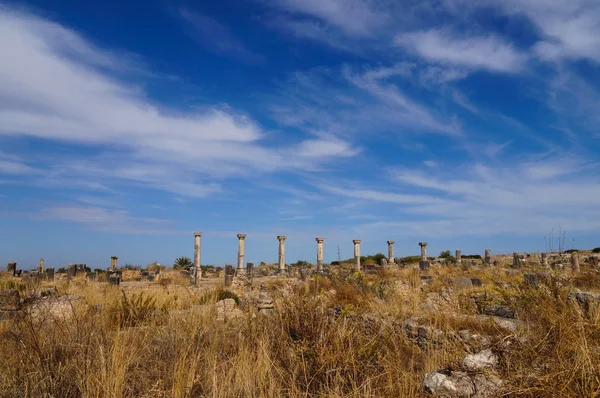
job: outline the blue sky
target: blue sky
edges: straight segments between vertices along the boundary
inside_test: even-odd
[[[246,261],[277,261],[277,235],[286,235],[286,261],[315,260],[317,235],[325,237],[325,261],[352,255],[352,239],[362,239],[362,253],[387,252],[386,240],[396,240],[396,255],[418,254],[418,241],[428,240],[430,253],[459,248],[465,253],[544,251],[544,236],[560,227],[567,232],[567,247],[589,248],[600,246],[600,176],[598,169],[600,106],[600,2],[593,0],[430,0],[418,1],[362,0],[264,0],[112,2],[51,1],[0,2],[0,262],[15,261],[25,269],[43,257],[49,266],[83,262],[93,267],[108,267],[111,255],[118,255],[120,264],[172,263],[176,256],[193,255],[193,231],[202,231],[202,262],[212,264],[236,263],[237,233],[246,233]]]

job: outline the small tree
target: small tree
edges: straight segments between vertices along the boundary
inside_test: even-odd
[[[173,265],[174,268],[186,268],[184,269],[190,268],[193,264],[190,258],[182,256],[177,258],[176,259]]]
[[[445,250],[447,251],[442,251],[439,256],[440,258],[444,258],[446,262],[450,263],[454,263],[456,262],[456,258],[453,256],[451,254],[450,250]]]

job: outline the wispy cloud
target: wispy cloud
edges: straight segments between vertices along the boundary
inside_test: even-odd
[[[230,57],[251,65],[263,65],[266,61],[265,57],[246,48],[242,41],[233,33],[229,27],[219,22],[215,19],[187,8],[180,8],[179,15],[184,22],[186,30],[190,36],[208,51],[224,56]]]
[[[33,220],[48,221],[60,221],[82,225],[86,229],[98,231],[125,234],[165,235],[178,232],[174,229],[176,223],[170,220],[139,217],[132,216],[128,211],[109,209],[103,207],[79,205],[66,204],[46,207],[36,213],[29,214],[29,218]]]
[[[389,17],[385,11],[377,8],[375,2],[362,0],[331,0],[327,1],[313,0],[271,0],[268,3],[281,8],[287,11],[319,19],[335,26],[349,34],[359,36],[367,36],[373,34],[374,30],[387,22]]]
[[[512,45],[492,35],[480,37],[463,37],[455,34],[450,30],[441,30],[420,31],[400,34],[396,38],[397,44],[415,53],[426,60],[452,66],[459,66],[471,69],[483,69],[496,72],[516,72],[523,69],[527,60],[527,56],[514,49]]]
[[[295,126],[334,133],[340,136],[352,137],[370,130],[372,134],[393,131],[397,134],[426,133],[453,136],[460,135],[460,127],[456,124],[451,115],[445,115],[405,94],[394,79],[404,79],[409,82],[414,77],[411,64],[398,64],[388,67],[361,69],[345,66],[340,69],[317,69],[307,72],[293,74],[288,81],[282,82],[279,95],[267,98],[271,103],[271,108],[278,121],[284,125]]]
[[[93,183],[113,183],[107,177],[138,182],[163,190],[196,197],[222,192],[217,180],[241,174],[312,169],[336,156],[348,156],[355,152],[350,143],[331,137],[315,142],[313,138],[298,138],[279,147],[268,141],[266,132],[246,114],[209,106],[202,111],[182,112],[153,103],[136,87],[126,84],[104,67],[118,63],[114,55],[87,44],[86,40],[73,31],[42,19],[2,8],[0,14],[0,49],[5,61],[0,64],[0,136],[26,136],[96,148],[94,156],[67,155],[61,158],[62,167],[55,167],[51,176],[57,179],[79,177]],[[328,145],[330,149],[338,148],[337,154],[329,153],[329,157],[315,157],[315,146]],[[25,166],[5,161],[3,172],[29,172]]]

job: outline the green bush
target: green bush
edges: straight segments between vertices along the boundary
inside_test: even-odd
[[[476,255],[462,255],[461,257],[464,259],[482,259],[482,256],[478,254],[474,254]]]
[[[594,253],[600,253],[600,247],[596,247],[598,248],[595,248],[591,251]]]
[[[447,263],[456,263],[457,260],[456,259],[453,255],[452,257],[450,250],[446,250],[446,251],[441,252],[439,256],[440,258],[444,258],[445,259]]]

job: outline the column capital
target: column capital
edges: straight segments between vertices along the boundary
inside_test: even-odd
[[[286,236],[277,236],[277,239],[281,241],[285,241],[286,240]]]
[[[247,235],[245,234],[237,234],[238,239],[243,240],[245,239]]]
[[[318,242],[316,243],[322,243],[325,239],[326,238],[322,238],[318,237],[314,239]]]
[[[200,237],[202,236],[202,232],[194,232],[194,236],[196,237]]]
[[[423,247],[428,245],[428,242],[419,242],[419,246]]]
[[[116,256],[111,256],[111,259],[115,259],[115,260],[119,258]]]
[[[361,240],[353,240],[353,243],[356,244],[360,244],[361,242]]]
[[[387,243],[389,245],[395,244],[395,241],[391,240],[388,240]]]

